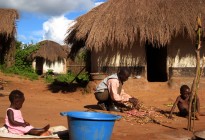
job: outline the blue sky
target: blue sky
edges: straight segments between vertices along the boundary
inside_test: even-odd
[[[74,22],[77,17],[86,13],[93,8],[106,1],[107,0],[0,0],[0,4],[1,8],[10,8],[17,9],[20,15],[19,21],[18,19],[17,22],[17,40],[22,42],[23,43],[27,44],[32,43],[36,43],[43,40],[47,39],[55,41],[63,45],[63,41],[65,37],[67,29],[74,24]]]

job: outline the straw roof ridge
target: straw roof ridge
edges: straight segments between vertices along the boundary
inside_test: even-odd
[[[31,54],[31,58],[34,59],[37,57],[43,57],[45,60],[53,62],[61,60],[65,58],[67,58],[68,54],[68,50],[70,49],[65,49],[65,46],[61,46],[61,45],[53,41],[49,40],[44,40],[42,41],[38,43],[37,43],[40,47],[39,49]]]
[[[196,19],[199,14],[205,15],[205,0],[154,0],[152,1],[148,0],[110,0],[93,9],[86,14],[77,18],[77,23],[67,30],[71,33],[65,38],[65,42],[73,44],[72,49],[78,50],[77,44],[81,44],[85,46],[90,49],[100,50],[104,47],[115,47],[126,48],[135,45],[137,41],[142,43],[147,41],[154,44],[158,44],[159,46],[163,46],[169,44],[172,39],[178,35],[181,34],[193,40],[195,39],[195,31]]]

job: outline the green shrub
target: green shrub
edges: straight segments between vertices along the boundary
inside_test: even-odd
[[[46,73],[46,75],[53,75],[54,74],[53,69],[48,69]]]
[[[51,83],[55,81],[56,83],[56,81],[59,82],[64,82],[69,83],[74,80],[75,76],[73,73],[69,72],[68,74],[51,75],[46,75],[45,79],[47,83]],[[89,81],[89,77],[88,73],[83,73],[81,74],[76,78],[82,82],[83,80],[83,82],[87,82]],[[76,80],[75,81],[76,83]]]
[[[34,51],[35,51],[40,48],[39,47],[38,45],[25,45],[20,42],[17,41],[16,44],[15,62],[16,63],[12,66],[8,68],[4,68],[6,67],[3,65],[0,66],[1,71],[5,73],[16,74],[27,78],[31,80],[35,80],[38,79],[38,75],[35,72],[32,67],[32,61],[28,59],[29,55]]]
[[[57,81],[62,82],[69,82],[69,79],[71,79],[69,76],[61,74],[62,75],[58,75],[56,78]]]
[[[35,70],[30,69],[26,69],[22,70],[24,69],[20,69],[17,67],[13,66],[8,68],[1,67],[1,71],[4,73],[9,74],[14,74],[22,76],[28,78],[30,80],[37,80],[38,79],[38,75],[33,71]]]
[[[52,75],[48,75],[45,77],[45,81],[48,83],[53,83],[55,79],[54,78]]]
[[[89,81],[89,74],[87,72],[80,74],[78,77],[78,79],[85,81]]]

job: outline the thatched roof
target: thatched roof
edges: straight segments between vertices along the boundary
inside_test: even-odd
[[[160,45],[164,45],[169,44],[172,39],[178,35],[184,35],[184,37],[194,39],[195,37],[195,33],[194,29],[196,24],[196,19],[199,14],[204,15],[205,11],[205,0],[108,0],[108,1],[93,9],[88,13],[77,18],[77,23],[68,30],[68,35],[65,40],[66,43],[72,43],[73,45],[71,52],[75,54],[75,52],[79,50],[79,48],[85,46],[91,49],[101,50],[104,47],[112,47],[116,46],[121,48],[125,48],[137,45],[135,44],[139,42],[142,44],[147,41],[156,44]]]
[[[33,52],[30,57],[33,59],[37,57],[41,57],[48,61],[53,62],[64,59],[65,58],[67,58],[68,53],[66,49],[64,47],[57,43],[53,41],[47,40],[45,40],[40,42],[36,45],[39,45],[40,47],[37,51]]]
[[[69,54],[71,50],[71,46],[66,44],[65,44],[61,46],[63,47],[63,49]]]
[[[16,32],[16,19],[20,18],[19,17],[18,12],[16,10],[12,9],[0,9],[0,34],[5,35],[7,38],[10,37],[14,36]]]

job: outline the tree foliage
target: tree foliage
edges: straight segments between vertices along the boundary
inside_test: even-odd
[[[38,45],[32,45],[34,44],[28,45],[24,45],[18,42],[16,48],[17,46],[17,49],[15,57],[15,67],[16,67],[21,70],[24,70],[33,71],[32,66],[32,61],[28,59],[28,58],[30,54],[40,48],[39,47]]]
[[[37,50],[38,48],[39,50],[39,46],[35,44],[28,45],[26,44],[22,44],[21,42],[17,41],[16,44],[15,60],[15,64],[12,66],[8,68],[1,66],[1,70],[6,73],[12,73],[24,76],[29,78],[30,79],[37,79],[38,77],[38,75],[37,75],[32,67],[32,61],[28,59],[29,56],[32,52]]]

